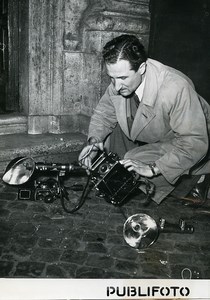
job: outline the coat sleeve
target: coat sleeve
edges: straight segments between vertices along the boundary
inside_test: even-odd
[[[156,161],[156,164],[167,181],[173,184],[178,180],[181,175],[188,174],[190,169],[205,157],[208,150],[209,142],[206,121],[197,93],[190,85],[185,85],[176,97],[171,97],[166,104],[171,128],[175,135],[175,137],[172,142],[172,148],[166,154]]]
[[[116,125],[117,123],[117,119],[114,106],[111,100],[111,93],[112,95],[111,87],[109,86],[97,105],[91,118],[90,124],[89,127],[88,138],[93,137],[94,137],[99,141],[104,141],[104,140],[112,131]]]

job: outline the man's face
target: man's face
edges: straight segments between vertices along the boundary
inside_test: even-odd
[[[111,79],[111,81],[115,88],[118,93],[123,96],[126,97],[132,94],[138,87],[142,81],[142,75],[144,74],[145,70],[145,63],[142,64],[137,71],[131,70],[131,67],[129,61],[125,60],[120,60],[113,64],[106,64],[107,72],[108,75]]]

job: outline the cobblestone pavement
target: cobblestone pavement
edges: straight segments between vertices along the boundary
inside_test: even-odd
[[[33,201],[27,200],[18,200],[18,188],[13,186],[8,186],[1,182],[0,187],[0,277],[15,278],[130,278],[145,279],[149,278],[172,279],[190,278],[210,279],[210,215],[201,208],[193,208],[185,205],[179,200],[169,198],[158,206],[152,202],[147,208],[141,203],[144,198],[143,193],[135,196],[127,203],[123,207],[127,217],[139,213],[146,213],[157,221],[160,217],[165,218],[168,222],[177,223],[181,217],[188,223],[194,226],[195,230],[193,234],[161,233],[155,243],[147,249],[138,250],[129,246],[123,238],[123,225],[126,219],[121,212],[119,208],[108,203],[103,199],[97,196],[93,189],[82,207],[73,214],[65,213],[58,198],[54,203],[46,203],[40,200]],[[86,177],[81,178],[70,178],[70,183],[85,183]],[[71,197],[76,199],[78,192],[71,191]]]

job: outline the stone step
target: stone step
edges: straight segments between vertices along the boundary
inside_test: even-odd
[[[27,133],[27,117],[23,115],[20,115],[15,113],[12,113],[8,114],[1,114],[0,121],[0,133],[1,137],[3,135],[14,134]]]
[[[50,162],[55,162],[70,163],[78,157],[78,154],[81,150],[86,140],[86,136],[80,133],[51,134],[30,135],[22,133],[23,134],[15,134],[3,135],[1,136],[0,153],[0,174],[4,173],[6,167],[11,160],[17,157],[32,157],[35,161]]]

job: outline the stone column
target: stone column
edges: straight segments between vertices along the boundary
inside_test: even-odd
[[[64,29],[63,12],[64,9],[63,0],[30,0],[29,9],[29,105],[28,128],[28,133],[35,134],[49,132],[60,133],[60,128],[59,120],[60,118],[63,94],[63,45],[62,38]]]

